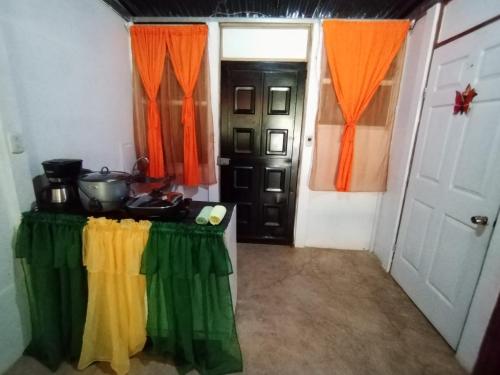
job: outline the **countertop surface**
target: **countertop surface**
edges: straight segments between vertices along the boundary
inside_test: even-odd
[[[217,226],[225,229],[227,228],[235,206],[235,203],[212,202],[198,201],[191,201],[188,209],[180,212],[177,218],[167,218],[169,219],[158,217],[151,218],[139,217],[135,217],[125,210],[121,210],[103,213],[89,212],[84,209],[81,205],[69,208],[45,207],[38,207],[38,211],[42,212],[61,213],[97,217],[106,217],[112,219],[123,219],[127,218],[140,219],[144,219],[153,221],[172,222],[177,222],[189,225],[199,225],[195,223],[195,219],[204,206],[210,206],[221,205],[225,207],[227,211],[222,222]]]

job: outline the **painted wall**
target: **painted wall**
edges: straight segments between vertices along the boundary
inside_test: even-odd
[[[8,153],[7,139],[0,116],[0,178],[1,182],[0,187],[0,305],[0,349],[0,374],[4,372],[22,353],[28,342],[30,335],[29,310],[27,304],[26,292],[19,263],[14,261],[13,250],[12,246],[16,227],[19,221],[21,209],[19,202],[19,198],[14,181],[22,176],[19,170],[16,177],[13,172],[13,166],[22,164],[22,160],[12,160]],[[29,178],[26,174],[24,179],[29,182]],[[23,172],[27,172],[27,164]],[[5,51],[0,50],[0,54]]]
[[[420,117],[424,89],[426,85],[433,48],[441,4],[437,4],[428,10],[426,15],[417,21],[407,40],[405,62],[391,143],[387,185],[387,190],[382,196],[373,245],[372,249],[380,260],[384,268],[389,271],[398,228],[410,166],[413,147]]]
[[[476,0],[472,1],[468,0],[453,0],[444,7],[443,18],[438,40],[440,42],[450,38],[468,29],[494,17],[500,14],[500,1],[496,0]]]
[[[0,314],[1,318],[0,323],[0,348],[0,373],[4,372],[22,353],[30,337],[29,309],[27,305],[26,291],[21,268],[19,263],[14,261],[13,244],[15,229],[19,222],[21,211],[28,210],[34,197],[30,183],[31,179],[27,153],[13,154],[9,153],[7,134],[22,132],[18,120],[18,111],[13,95],[13,81],[6,60],[8,55],[2,34],[0,34],[0,103],[0,182],[0,225]],[[7,112],[2,109],[8,106],[13,108],[9,117],[9,129],[4,125]]]
[[[35,1],[2,0],[0,4],[0,178],[0,275],[0,348],[0,373],[4,372],[21,354],[30,339],[30,323],[24,284],[18,261],[14,260],[12,247],[15,229],[18,224],[21,212],[29,209],[34,198],[31,182],[32,176],[42,172],[40,161],[57,157],[78,157],[84,159],[85,166],[96,169],[106,163],[112,168],[129,169],[134,157],[132,131],[132,106],[128,33],[121,18],[105,4],[99,1],[57,0]],[[24,137],[25,153],[10,154],[8,139],[13,133]]]
[[[214,153],[215,163],[219,154],[220,146],[220,92],[220,33],[219,22],[207,22],[209,31],[207,44],[210,74],[210,94],[211,100],[212,116],[214,127]],[[220,200],[220,187],[218,183],[208,186],[208,198],[207,200],[216,202]],[[220,177],[220,169],[216,166],[216,180],[219,181]]]
[[[259,61],[266,60],[278,61],[282,60],[291,61],[306,61],[308,53],[308,39],[309,29],[307,25],[300,28],[298,26],[282,25],[273,27],[261,28],[249,24],[237,26],[229,26],[222,28],[222,45],[221,58],[224,60],[246,60],[250,59]]]
[[[104,165],[114,169],[130,169],[135,158],[133,145],[131,79],[129,38],[125,23],[115,12],[101,1],[55,0],[38,1],[34,0],[5,0],[0,3],[0,31],[8,54],[1,71],[8,70],[13,78],[12,99],[16,103],[1,109],[6,113],[6,126],[10,126],[13,108],[18,107],[17,119],[23,131],[32,176],[41,173],[41,161],[53,158],[83,158],[85,167],[97,169]]]
[[[22,353],[28,342],[31,334],[30,330],[29,311],[21,267],[19,263],[14,261],[13,242],[15,234],[15,229],[19,223],[21,211],[28,210],[34,197],[31,185],[31,180],[28,157],[27,153],[13,154],[9,153],[8,135],[13,133],[22,134],[19,118],[19,109],[16,102],[13,78],[8,60],[8,52],[5,46],[4,35],[1,31],[3,3],[0,3],[0,145],[0,216],[0,314],[1,318],[0,323],[0,349],[0,373],[4,372]]]

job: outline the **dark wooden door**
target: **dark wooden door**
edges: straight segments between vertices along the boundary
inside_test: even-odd
[[[221,115],[221,197],[223,201],[237,202],[237,217],[238,241],[269,242],[293,244],[293,235],[298,165],[304,95],[305,63],[224,62],[222,62]]]

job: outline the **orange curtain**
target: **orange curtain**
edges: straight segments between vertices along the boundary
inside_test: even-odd
[[[337,191],[349,191],[352,173],[352,163],[354,151],[355,127],[358,120],[374,95],[405,38],[410,24],[408,20],[388,21],[372,21],[327,20],[323,24],[325,46],[333,85],[345,122],[341,143],[339,161],[335,183]]]
[[[162,29],[154,26],[137,26],[133,25],[130,30],[133,55],[146,93],[148,97],[148,115],[147,120],[148,126],[147,135],[147,139],[149,162],[149,175],[153,177],[161,177],[165,175],[164,155],[162,143],[162,138],[158,106],[156,100],[158,89],[161,81],[166,53],[166,48],[164,32]]]
[[[170,59],[166,57],[164,71],[157,98],[159,107],[165,157],[165,165],[166,175],[175,177],[175,184],[184,185],[184,149],[183,145],[184,133],[184,127],[181,123],[184,93],[177,80]],[[197,145],[197,152],[201,177],[200,185],[208,185],[216,183],[215,169],[216,170],[214,151],[214,126],[212,117],[208,58],[206,49],[201,65],[200,72],[193,95],[195,106],[196,117],[195,121]],[[144,90],[136,64],[133,64],[133,71],[134,130],[134,140],[137,157],[147,155],[147,95]]]
[[[207,25],[188,25],[184,26],[174,26],[168,27],[167,42],[170,60],[177,79],[184,92],[182,115],[182,122],[184,126],[184,183],[188,186],[197,186],[200,182],[200,173],[196,140],[195,117],[195,110],[193,98],[193,93],[198,77],[207,39],[208,29]]]

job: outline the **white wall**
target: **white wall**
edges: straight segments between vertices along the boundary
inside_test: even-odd
[[[0,348],[0,373],[4,372],[22,353],[28,342],[30,335],[29,310],[27,304],[26,292],[20,267],[14,260],[12,243],[14,238],[15,228],[18,224],[20,216],[20,207],[15,182],[16,178],[22,177],[19,173],[16,177],[13,172],[13,165],[20,165],[19,160],[15,161],[11,159],[8,153],[7,141],[0,116],[0,178],[1,182],[0,187],[0,309]],[[29,183],[29,177],[25,175],[25,180]],[[4,52],[0,49],[0,54]]]
[[[391,263],[406,186],[414,143],[420,117],[424,89],[426,85],[434,43],[441,4],[437,4],[428,10],[426,15],[417,21],[407,40],[405,61],[392,136],[388,171],[387,190],[382,196],[373,245],[372,249],[380,260],[384,268],[388,271]]]
[[[247,25],[227,26],[222,27],[222,45],[221,58],[224,60],[253,60],[262,61],[266,60],[277,61],[306,61],[308,53],[308,43],[309,29],[307,24],[301,27],[284,24],[277,26],[257,27],[259,26],[246,24]]]
[[[25,143],[28,152],[31,173],[35,175],[42,172],[41,161],[52,158],[83,158],[85,167],[96,169],[106,165],[114,169],[130,169],[134,159],[132,123],[131,71],[129,53],[129,38],[125,23],[115,12],[101,1],[55,0],[46,0],[42,2],[35,0],[3,0],[0,4],[0,29],[8,54],[0,70],[11,75],[13,84],[10,103],[2,108],[5,116],[6,127],[10,128],[12,122],[18,122],[23,131]]]
[[[450,38],[468,29],[492,18],[500,14],[500,1],[496,0],[454,0],[445,5],[443,18],[438,40],[440,42]]]
[[[0,3],[0,164],[0,235],[0,349],[0,373],[4,372],[22,353],[28,342],[30,337],[29,309],[27,305],[26,291],[19,263],[14,261],[13,242],[15,234],[15,229],[19,222],[21,211],[28,210],[34,197],[31,185],[28,157],[27,153],[17,154],[9,154],[7,135],[13,133],[22,134],[19,118],[19,113],[15,96],[14,84],[8,60],[8,53],[1,27],[2,19],[2,3]],[[6,127],[5,119],[9,119],[9,128]]]
[[[208,40],[207,44],[210,73],[210,94],[211,100],[212,116],[214,127],[214,153],[215,163],[219,154],[220,146],[220,88],[221,84],[220,79],[220,31],[218,22],[207,22],[208,28]],[[220,175],[220,169],[216,166],[216,175],[217,183],[209,186],[208,189],[208,198],[207,200],[216,202],[220,200],[220,187],[219,183]]]
[[[128,33],[121,18],[101,1],[55,0],[35,1],[1,0],[0,5],[0,181],[0,301],[0,373],[4,372],[21,354],[30,339],[29,316],[22,273],[18,262],[14,260],[12,247],[15,228],[20,220],[20,213],[29,209],[34,197],[31,182],[32,176],[41,173],[41,161],[57,157],[80,157],[88,168],[98,168],[106,163],[112,168],[129,169],[134,158],[132,126],[132,99]],[[24,136],[26,152],[19,154],[10,153],[6,141],[12,133]]]

